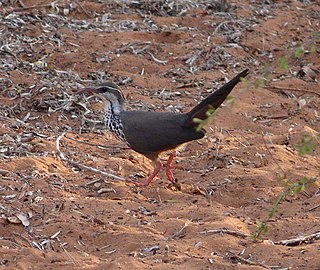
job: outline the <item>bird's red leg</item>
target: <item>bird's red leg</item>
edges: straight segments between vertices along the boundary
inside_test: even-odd
[[[154,170],[150,176],[148,178],[145,184],[145,186],[146,186],[150,185],[153,180],[157,174],[158,174],[162,167],[163,166],[161,161],[159,160],[160,159],[156,160],[156,166]]]
[[[154,155],[150,156],[146,156],[151,160],[152,160],[154,165],[155,165],[154,169],[152,173],[148,178],[145,183],[137,182],[133,181],[129,181],[132,183],[136,186],[146,186],[150,185],[153,180],[157,175],[161,169],[163,165],[161,161],[158,159],[158,155]]]
[[[175,183],[176,181],[176,179],[175,179],[171,170],[172,167],[171,164],[175,156],[175,152],[172,152],[170,155],[166,164],[166,175],[167,177],[170,182]]]

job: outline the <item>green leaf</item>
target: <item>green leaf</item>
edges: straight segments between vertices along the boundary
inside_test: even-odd
[[[315,148],[316,147],[316,143],[311,136],[307,135],[304,135],[302,139],[301,143],[295,146],[296,150],[298,151],[301,156],[308,154],[311,154]]]
[[[228,104],[232,104],[231,105],[235,103],[235,99],[231,96],[227,96],[226,100]]]
[[[247,78],[243,77],[240,77],[240,81],[246,84],[249,82]]]
[[[316,53],[317,49],[317,47],[315,43],[314,42],[311,46],[310,51],[312,53]]]
[[[200,122],[204,121],[199,118],[193,118],[193,122],[196,123],[202,123]]]
[[[263,72],[262,74],[264,82],[266,82],[270,81],[270,66],[268,64],[264,64],[262,71]]]
[[[305,188],[305,187],[304,183],[302,183],[299,181],[300,182],[296,183],[293,189],[293,193],[297,194],[298,193],[302,192]]]
[[[281,57],[279,60],[278,64],[280,68],[280,69],[287,70],[288,70],[288,66],[287,61],[285,57]]]
[[[296,49],[294,53],[294,57],[296,58],[300,58],[303,54],[304,52],[301,46],[300,46],[297,48]]]
[[[311,178],[303,178],[302,180],[295,182],[291,182],[287,179],[285,179],[287,183],[286,184],[287,188],[282,192],[281,192],[277,198],[273,203],[271,208],[268,212],[267,218],[262,222],[260,221],[256,221],[257,225],[255,231],[251,236],[254,240],[258,239],[261,235],[267,233],[269,228],[268,224],[277,212],[280,204],[285,200],[287,196],[293,195],[302,192],[304,189],[306,184],[310,182]]]
[[[256,227],[255,232],[251,237],[255,240],[257,240],[262,234],[267,233],[269,229],[266,223],[267,222],[261,222],[258,220],[255,222],[257,223]]]
[[[196,131],[200,131],[209,121],[213,116],[215,111],[215,109],[211,104],[210,106],[209,104],[208,109],[206,112],[206,118],[202,120],[202,119],[197,118],[193,118],[192,120],[193,122],[198,124],[197,128],[196,126]]]

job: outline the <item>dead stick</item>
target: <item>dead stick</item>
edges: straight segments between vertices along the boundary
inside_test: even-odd
[[[65,249],[63,244],[61,242],[59,238],[57,238],[60,246],[68,257],[69,257],[70,260],[76,268],[77,264],[80,265],[80,264],[69,252]]]
[[[167,240],[172,240],[176,238],[177,237],[181,237],[183,234],[185,229],[188,225],[186,222],[183,227],[178,231],[176,232],[172,235],[167,238]]]
[[[32,243],[25,237],[22,235],[18,233],[13,232],[15,233],[12,234],[21,238],[27,242],[30,246],[31,247],[33,247]]]
[[[200,232],[202,234],[210,234],[208,233],[215,234],[219,233],[224,234],[228,234],[241,237],[241,238],[245,238],[250,236],[250,235],[240,232],[227,229],[214,229],[212,230],[208,230]]]
[[[89,182],[83,185],[79,185],[82,187],[86,187],[90,185],[94,184],[101,181],[101,179],[96,179],[94,180]]]
[[[246,145],[243,143],[238,139],[236,138],[238,137],[233,136],[228,130],[224,129],[223,130],[229,134],[227,135],[229,135],[235,139],[240,145],[244,147],[248,147],[248,145]]]
[[[230,251],[228,252],[232,255],[231,256],[240,261],[249,265],[261,266],[262,267],[266,269],[270,269],[272,268],[264,264],[258,262],[254,262],[250,260],[243,258],[243,257],[236,254]]]
[[[81,4],[79,1],[76,1],[76,2],[87,16],[90,18],[92,18],[94,17],[90,14],[89,13]]]
[[[316,232],[316,233],[300,237],[286,240],[284,240],[278,241],[273,243],[276,244],[277,244],[289,246],[294,246],[299,245],[303,242],[308,242],[320,239],[320,232]]]
[[[311,94],[314,94],[320,96],[320,92],[318,92],[302,89],[298,88],[282,87],[273,86],[269,86],[266,88],[271,88],[277,90],[281,90],[294,91],[303,92]]]
[[[12,11],[15,12],[23,11],[33,9],[41,8],[45,8],[52,7],[52,5],[50,4],[41,4],[43,5],[38,5],[26,6],[18,8],[13,9]]]
[[[131,148],[128,147],[111,146],[102,146],[104,145],[90,143],[86,141],[76,139],[68,136],[64,136],[65,138],[81,143],[96,147],[103,150],[112,149],[117,149],[126,150]]]
[[[308,211],[312,211],[320,207],[320,204],[317,205],[309,209]]]
[[[78,163],[68,159],[66,157],[60,149],[60,142],[63,137],[64,137],[65,133],[63,133],[57,138],[56,143],[56,150],[58,155],[62,160],[66,161],[72,165],[77,167],[96,172],[108,177],[113,178],[114,181],[126,181],[126,179],[100,170],[95,168]]]
[[[130,181],[118,176],[105,172],[95,168],[78,163],[70,160],[67,161],[74,166],[84,169],[94,172],[99,173],[103,175],[108,177],[113,178],[113,181]]]

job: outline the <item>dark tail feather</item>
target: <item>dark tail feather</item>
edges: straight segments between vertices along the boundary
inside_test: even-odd
[[[207,114],[206,113],[210,107],[211,106],[215,109],[217,109],[224,101],[232,90],[240,81],[240,79],[246,77],[249,72],[248,68],[240,73],[216,91],[210,95],[196,106],[188,113],[187,114],[187,118],[184,126],[188,126],[186,127],[192,126],[196,127],[198,124],[192,121],[195,117],[196,118],[203,120],[207,118]]]

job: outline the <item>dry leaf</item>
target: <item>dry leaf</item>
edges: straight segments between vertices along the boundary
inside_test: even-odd
[[[23,213],[21,213],[17,215],[17,217],[25,227],[29,226],[30,224],[28,217]]]
[[[11,216],[13,217],[8,217],[7,219],[10,223],[17,224],[21,223],[21,221],[15,216]]]

